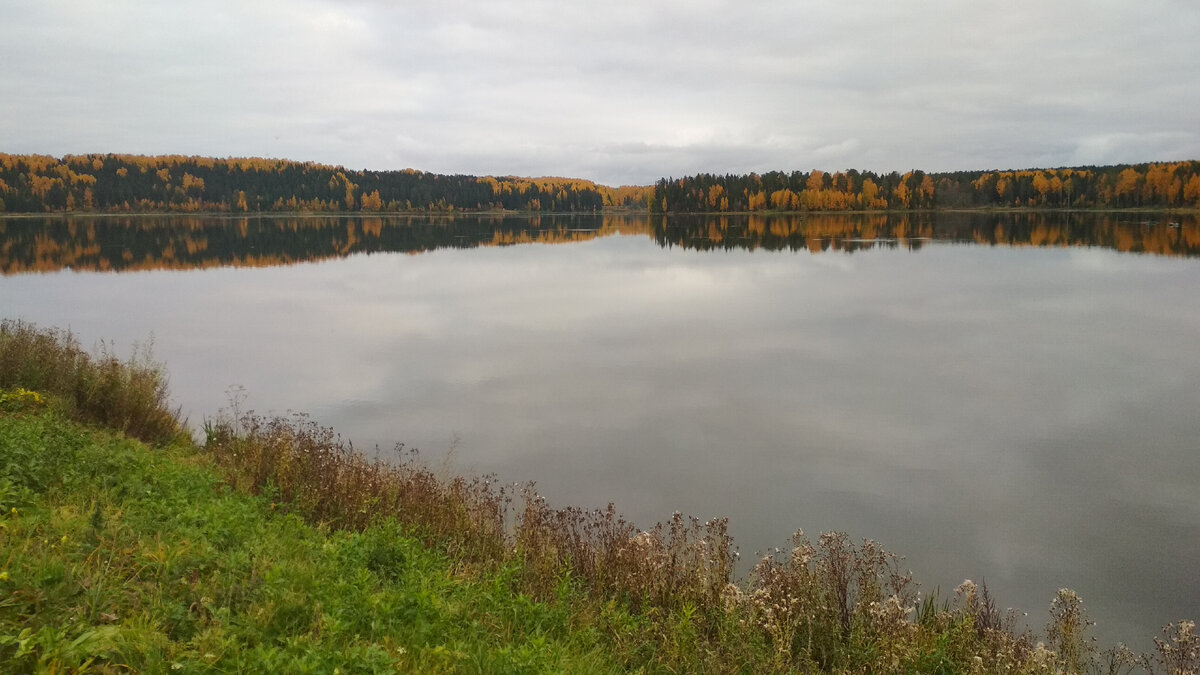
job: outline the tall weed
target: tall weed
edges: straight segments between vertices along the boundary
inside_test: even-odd
[[[228,416],[205,422],[205,449],[213,456],[235,486],[249,492],[271,495],[281,506],[296,509],[308,519],[340,529],[359,530],[392,516],[431,543],[437,542],[455,556],[471,562],[499,559],[505,544],[504,509],[510,494],[491,477],[441,479],[435,472],[419,464],[416,454],[397,444],[394,461],[370,460],[327,427],[320,427],[303,413],[269,419],[248,412],[237,419]]]
[[[114,354],[110,346],[101,343],[95,356],[82,349],[72,332],[55,328],[43,329],[25,321],[0,320],[0,389],[23,388],[54,396],[65,403],[71,415],[78,420],[104,425],[153,444],[162,444],[178,438],[183,428],[179,409],[170,406],[166,375],[161,365],[153,360],[150,344],[135,349],[129,359],[123,360]]]

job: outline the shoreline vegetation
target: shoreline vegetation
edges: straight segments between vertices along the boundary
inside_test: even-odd
[[[0,326],[0,655],[6,671],[299,672],[809,672],[948,673],[1016,672],[1193,673],[1200,669],[1200,641],[1190,620],[1168,625],[1150,654],[1094,647],[1082,599],[1065,588],[1052,599],[1045,630],[1039,635],[1020,627],[1015,614],[1001,614],[985,585],[964,581],[953,593],[923,592],[895,556],[873,541],[854,542],[844,533],[828,532],[812,540],[798,531],[787,550],[765,555],[744,582],[732,579],[736,551],[722,519],[703,522],[680,515],[643,531],[615,512],[552,507],[529,486],[500,485],[492,477],[440,476],[399,445],[395,461],[369,460],[330,430],[303,416],[267,418],[240,409],[240,399],[204,425],[204,442],[197,444],[169,400],[165,372],[145,348],[122,360],[104,346],[88,354],[67,331],[6,320]]]
[[[0,213],[382,213],[594,213],[617,210],[657,213],[874,212],[974,208],[1047,208],[1193,210],[1200,208],[1200,160],[1036,169],[885,173],[851,169],[829,173],[821,170],[738,174],[700,174],[679,178],[662,178],[653,185],[610,187],[583,178],[446,175],[407,169],[396,171],[351,170],[341,166],[263,158],[220,158],[174,155],[85,154],[57,157],[0,153]]]

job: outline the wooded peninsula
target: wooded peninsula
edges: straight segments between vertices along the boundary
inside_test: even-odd
[[[740,174],[701,174],[680,178],[662,178],[653,185],[611,187],[578,178],[446,175],[408,169],[397,171],[350,170],[340,166],[276,159],[94,154],[55,156],[0,154],[0,213],[82,212],[115,213],[148,212],[413,212],[500,211],[574,213],[624,209],[664,213],[702,213],[921,210],[939,208],[983,208],[1200,209],[1200,161],[997,171],[879,173],[853,170],[828,173],[821,170]]]

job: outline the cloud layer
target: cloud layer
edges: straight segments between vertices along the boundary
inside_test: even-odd
[[[1189,0],[1017,2],[1001,6],[938,0],[923,2],[651,2],[619,0],[598,5],[527,0],[502,3],[462,0],[439,3],[317,0],[167,3],[144,0],[102,4],[54,0],[8,3],[0,31],[0,151],[49,153],[120,152],[283,157],[374,169],[413,168],[449,173],[583,176],[608,183],[646,183],[662,175],[799,169],[954,170],[1200,158],[1200,65],[1192,46],[1200,28],[1200,6]]]

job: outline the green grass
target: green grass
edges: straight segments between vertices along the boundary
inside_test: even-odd
[[[194,445],[167,404],[164,376],[148,357],[126,361],[84,355],[69,334],[5,322],[0,327],[0,607],[0,672],[652,672],[811,672],[940,673],[1014,672],[1185,673],[1200,671],[1200,642],[1190,621],[1167,626],[1154,654],[1135,655],[1120,647],[1101,652],[1092,647],[1081,599],[1065,588],[1052,601],[1044,638],[1018,628],[1013,615],[1001,616],[986,588],[965,581],[950,599],[918,595],[916,583],[879,544],[829,532],[812,541],[798,532],[788,550],[762,559],[745,582],[732,584],[733,546],[722,519],[704,523],[679,515],[644,532],[609,510],[553,509],[529,487],[517,492],[486,477],[441,477],[404,452],[393,462],[367,460],[333,433],[300,415],[288,419],[227,415],[208,422],[204,447]]]
[[[0,659],[4,672],[71,671],[79,669],[202,672],[391,672],[619,672],[622,668],[594,631],[572,629],[569,584],[556,602],[535,602],[511,589],[511,569],[484,576],[460,576],[452,562],[386,518],[358,532],[314,527],[293,514],[281,514],[268,499],[235,492],[223,482],[208,458],[182,444],[154,451],[109,431],[86,429],[49,410],[0,416],[0,503],[5,511],[0,526]]]

